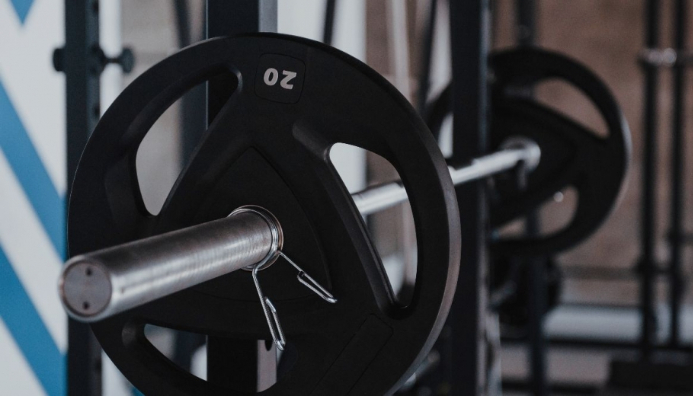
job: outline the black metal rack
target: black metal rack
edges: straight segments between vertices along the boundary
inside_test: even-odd
[[[653,309],[653,284],[651,280],[654,274],[655,264],[655,232],[656,222],[655,197],[657,138],[657,90],[658,69],[653,65],[644,64],[645,80],[645,100],[644,121],[643,169],[642,180],[643,184],[642,197],[641,241],[642,255],[640,260],[642,317],[641,352],[644,358],[649,358],[651,354],[656,324]],[[648,48],[656,48],[659,44],[659,35],[660,3],[655,0],[648,0],[646,9],[647,30],[645,44]]]
[[[684,287],[684,275],[682,266],[684,242],[684,231],[683,227],[684,211],[684,176],[683,172],[685,163],[684,152],[684,120],[685,65],[678,63],[673,66],[672,84],[673,89],[672,152],[671,176],[670,249],[671,254],[669,279],[670,289],[671,324],[669,340],[670,346],[681,346],[680,330],[681,322],[680,316]],[[680,53],[686,50],[687,24],[687,14],[688,8],[686,0],[677,0],[675,4],[674,41],[674,49]]]
[[[450,395],[480,395],[485,393],[486,382],[484,374],[486,362],[484,333],[488,295],[487,275],[486,234],[488,223],[485,182],[479,181],[458,189],[458,201],[462,223],[462,238],[461,243],[464,248],[461,264],[461,272],[454,300],[447,323],[451,337],[451,375],[449,379]],[[488,96],[487,81],[490,25],[489,20],[490,5],[487,0],[449,1],[450,12],[452,69],[453,147],[452,160],[463,162],[485,153],[488,146]]]
[[[101,114],[100,105],[100,69],[96,66],[98,61],[94,56],[94,49],[99,47],[99,2],[95,0],[65,1],[65,47],[54,52],[54,62],[56,69],[63,70],[66,76],[67,152],[67,182],[68,190],[65,196],[69,196],[72,183],[82,151]],[[68,322],[67,383],[68,395],[98,396],[102,394],[101,383],[101,349],[87,324],[77,322],[71,319]]]
[[[547,378],[547,342],[544,329],[545,316],[547,301],[547,292],[545,259],[537,258],[525,262],[526,268],[527,285],[531,288],[528,294],[528,340],[530,368],[528,386],[534,396],[545,396],[550,394],[549,386]],[[535,46],[537,34],[536,13],[536,0],[518,0],[516,4],[516,16],[517,20],[516,27],[517,45],[522,46]],[[528,235],[540,235],[541,223],[540,214],[536,211],[527,215],[525,231]],[[527,95],[532,97],[533,93],[531,87],[528,87]],[[508,382],[504,382],[504,388],[509,386]]]

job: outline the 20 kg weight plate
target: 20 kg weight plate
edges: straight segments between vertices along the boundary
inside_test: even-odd
[[[529,174],[526,189],[519,189],[516,183],[497,183],[497,193],[490,202],[490,214],[492,226],[498,228],[537,209],[565,188],[572,187],[577,194],[577,206],[571,221],[562,228],[551,233],[537,236],[523,236],[495,239],[490,247],[494,254],[506,256],[547,256],[570,248],[587,238],[603,223],[616,205],[624,188],[631,150],[630,133],[624,117],[612,94],[603,82],[586,67],[567,57],[553,52],[532,48],[523,48],[498,52],[490,57],[489,65],[492,72],[490,150],[496,150],[510,137],[526,137],[536,142],[541,150],[541,160],[537,168]],[[607,126],[607,136],[603,137],[576,121],[526,96],[527,89],[547,80],[561,80],[578,89],[593,103]],[[432,104],[428,113],[428,124],[437,137],[445,117],[450,113],[450,88],[448,87]]]
[[[260,205],[273,213],[284,227],[284,250],[339,299],[336,304],[327,304],[297,283],[291,267],[276,264],[262,272],[263,291],[272,297],[289,343],[296,352],[296,362],[276,384],[260,395],[381,395],[393,393],[427,354],[441,329],[451,303],[459,266],[459,218],[453,186],[446,165],[429,130],[402,96],[379,75],[360,62],[332,48],[303,39],[268,34],[208,40],[178,52],[148,70],[123,91],[99,122],[80,161],[70,202],[69,231],[70,253],[75,255],[223,217],[240,205]],[[136,387],[148,395],[240,395],[249,393],[198,378],[174,365],[149,343],[143,333],[146,324],[234,339],[264,340],[271,339],[249,272],[239,271],[91,325],[108,356]],[[419,273],[412,302],[403,308],[395,300],[379,258],[362,219],[328,157],[334,143],[346,143],[375,152],[390,161],[400,174],[410,198],[417,231]],[[147,131],[168,106],[195,85],[222,75],[235,91],[208,128],[189,165],[183,171],[158,216],[147,213],[139,189],[134,161],[139,146]]]

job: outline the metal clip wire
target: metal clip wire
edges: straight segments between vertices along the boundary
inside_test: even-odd
[[[330,303],[336,303],[337,299],[309,275],[292,260],[286,255],[280,251],[277,253],[282,257],[298,271],[297,277],[298,281],[311,290],[320,297],[324,300]]]
[[[263,311],[266,318],[271,335],[275,344],[279,350],[284,350],[286,343],[284,335],[281,327],[276,308],[268,297],[265,297],[260,286],[257,274],[263,265],[259,264],[254,267],[252,271],[252,275],[256,290],[260,299]]]
[[[268,297],[266,297],[262,291],[258,278],[259,271],[262,270],[268,261],[266,260],[253,267],[252,274],[253,279],[268,325],[271,335],[276,346],[280,350],[284,350],[286,343],[284,334],[281,326],[276,308]],[[292,260],[281,251],[277,251],[278,255],[282,257],[296,269],[299,271],[297,278],[299,282],[311,290],[324,300],[330,303],[336,303],[337,299],[301,268]]]

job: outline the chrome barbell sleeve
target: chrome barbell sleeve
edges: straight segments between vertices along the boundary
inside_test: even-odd
[[[63,305],[70,316],[84,322],[93,322],[141,305],[245,267],[268,263],[276,257],[284,240],[280,225],[270,213],[258,207],[241,207],[225,218],[74,257],[65,264],[59,283],[59,291]]]

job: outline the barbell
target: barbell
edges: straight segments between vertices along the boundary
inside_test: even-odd
[[[68,261],[61,274],[59,289],[63,305],[70,316],[83,322],[94,322],[243,268],[264,267],[275,260],[280,253],[283,243],[283,229],[273,214],[263,208],[243,207],[232,212],[229,217],[77,256]],[[523,171],[530,172],[540,163],[541,151],[531,140],[517,138],[508,140],[503,149],[472,161],[469,165],[450,169],[451,178],[456,185],[477,180],[520,167],[526,167]],[[373,186],[362,191],[351,194],[355,206],[363,216],[375,213],[407,200],[407,191],[400,180]]]

